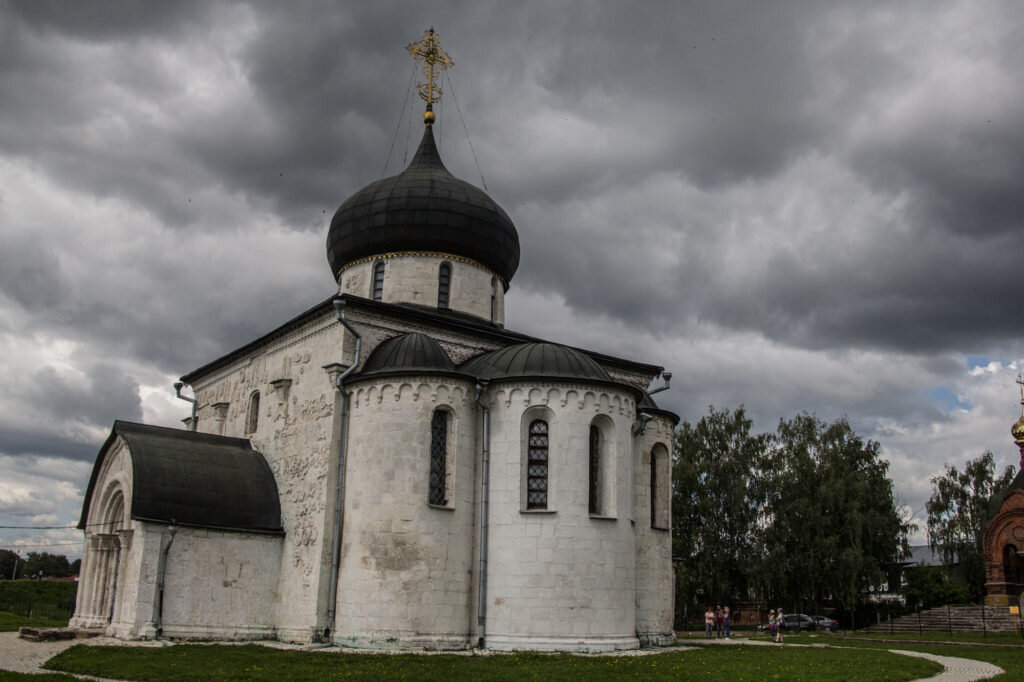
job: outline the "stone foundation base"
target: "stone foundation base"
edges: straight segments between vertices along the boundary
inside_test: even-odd
[[[598,653],[636,649],[640,648],[640,640],[634,635],[604,636],[552,636],[488,633],[485,642],[487,649],[502,651],[554,651],[580,653]]]
[[[332,637],[332,643],[341,647],[359,649],[414,651],[441,651],[464,650],[472,648],[474,644],[466,634],[425,634],[402,632],[385,633],[341,633]]]
[[[182,640],[209,641],[240,641],[277,640],[277,635],[275,628],[271,626],[214,626],[169,624],[165,623],[162,629],[161,637],[169,639]]]
[[[676,640],[675,632],[670,631],[661,633],[638,633],[638,637],[641,647],[646,648],[672,646]]]

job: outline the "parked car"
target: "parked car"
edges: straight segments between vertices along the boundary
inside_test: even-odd
[[[784,614],[782,622],[780,626],[782,630],[789,631],[812,631],[817,629],[815,621],[805,614]]]
[[[826,630],[834,632],[840,628],[840,624],[836,621],[825,616],[816,615],[811,617],[815,623],[818,630]]]

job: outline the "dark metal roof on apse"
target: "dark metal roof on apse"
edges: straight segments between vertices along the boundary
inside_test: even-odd
[[[581,379],[606,383],[615,383],[607,371],[591,358],[575,349],[553,343],[523,343],[482,354],[467,361],[459,368],[463,372],[484,379],[495,379],[519,377],[538,377],[576,379]]]
[[[391,338],[381,343],[374,349],[355,378],[384,373],[406,372],[417,373],[455,373],[456,369],[450,358],[435,340],[423,333],[413,332]]]

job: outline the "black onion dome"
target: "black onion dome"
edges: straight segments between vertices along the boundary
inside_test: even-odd
[[[456,369],[450,358],[435,340],[422,333],[407,333],[387,340],[378,345],[370,355],[361,370],[359,376],[382,373],[434,373],[438,372],[455,373]]]
[[[552,343],[524,343],[482,354],[467,361],[460,367],[461,371],[481,379],[496,379],[522,377],[534,377],[589,380],[605,383],[615,383],[606,370],[590,357],[572,348]]]
[[[335,278],[344,266],[359,259],[392,252],[411,251],[430,251],[454,254],[477,261],[499,274],[507,285],[518,268],[520,253],[518,234],[510,218],[485,192],[453,176],[445,167],[436,148],[431,126],[427,126],[418,150],[408,167],[400,174],[374,182],[354,194],[343,203],[332,218],[327,241],[327,256]]]

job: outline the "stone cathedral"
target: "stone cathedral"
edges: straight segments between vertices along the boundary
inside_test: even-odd
[[[505,297],[520,262],[519,238],[512,220],[485,192],[451,175],[434,145],[432,105],[441,97],[436,76],[451,63],[432,30],[408,48],[423,65],[424,132],[416,155],[402,173],[372,183],[345,200],[330,221],[326,251],[338,292],[261,337],[181,377],[194,394],[193,415],[182,430],[117,421],[97,455],[78,524],[86,536],[74,628],[101,628],[115,637],[322,642],[355,648],[610,651],[674,642],[670,517],[670,450],[677,417],[651,400],[663,368],[535,338],[505,328]]]

